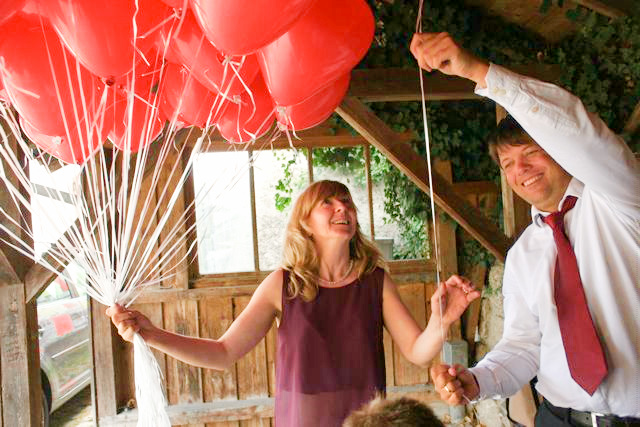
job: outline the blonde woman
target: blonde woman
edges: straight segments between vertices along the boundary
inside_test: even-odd
[[[259,285],[247,307],[224,334],[217,340],[183,336],[154,327],[142,314],[115,306],[107,310],[123,339],[131,342],[134,331],[139,332],[150,346],[186,363],[207,368],[226,369],[255,346],[267,333],[275,319],[278,325],[276,376],[275,420],[278,427],[315,426],[340,426],[349,413],[386,389],[383,342],[383,325],[387,330],[405,357],[417,365],[426,366],[442,347],[441,327],[447,329],[479,294],[467,280],[454,275],[441,285],[432,298],[432,314],[426,329],[422,331],[401,300],[395,285],[385,269],[385,263],[376,247],[362,235],[358,225],[355,207],[347,187],[336,181],[319,181],[309,186],[296,201],[286,232],[283,267],[273,272]],[[441,295],[444,309],[441,316],[438,300]]]

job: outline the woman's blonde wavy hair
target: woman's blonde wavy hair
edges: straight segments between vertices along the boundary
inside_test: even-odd
[[[322,200],[333,197],[339,198],[345,196],[351,197],[349,190],[344,184],[336,181],[323,180],[311,184],[298,198],[293,208],[286,232],[283,259],[283,269],[290,272],[290,277],[287,292],[289,298],[300,296],[306,301],[311,301],[316,297],[318,290],[317,278],[319,273],[320,260],[306,222],[313,208]],[[358,278],[373,271],[378,267],[386,269],[386,264],[380,252],[372,242],[365,238],[361,231],[358,222],[355,234],[349,243],[350,253],[350,258],[353,262],[353,269],[357,272]]]

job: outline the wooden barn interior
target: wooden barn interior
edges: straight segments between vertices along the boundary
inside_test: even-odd
[[[273,425],[275,324],[264,340],[231,369],[223,372],[191,367],[155,351],[165,379],[172,425],[207,426],[254,426]],[[2,392],[0,402],[0,426],[40,426],[42,390],[38,352],[36,298],[55,276],[51,272],[21,255],[4,243],[0,243],[0,348]],[[416,69],[354,69],[348,94],[335,112],[358,132],[356,136],[345,130],[337,133],[324,124],[300,133],[295,147],[308,152],[309,174],[313,177],[312,148],[363,146],[368,169],[370,146],[378,149],[422,191],[429,193],[427,165],[409,143],[407,134],[395,132],[368,108],[366,104],[381,102],[420,101],[421,91]],[[255,271],[218,274],[200,274],[197,260],[185,260],[177,275],[142,294],[134,305],[157,325],[182,334],[215,338],[221,335],[245,307],[258,284],[269,272],[260,268],[255,244]],[[512,193],[504,181],[501,187],[490,181],[452,182],[451,163],[438,160],[432,181],[436,205],[499,260],[503,260],[512,240],[530,221],[529,206]],[[137,412],[122,409],[135,405],[132,346],[121,339],[104,312],[106,307],[91,301],[91,334],[93,365],[92,395],[95,420],[98,426],[135,425]],[[467,0],[467,4],[475,6],[536,33],[550,42],[558,41],[578,31],[576,24],[565,18],[565,10],[573,1],[566,0],[564,8],[552,8],[546,13],[540,13],[541,1]],[[399,286],[401,297],[421,326],[425,326],[430,312],[429,300],[435,289],[435,259],[389,261],[390,273]],[[439,399],[429,381],[428,370],[414,366],[401,356],[385,331],[385,357],[389,396],[407,395],[429,403]],[[469,81],[434,73],[425,75],[426,102],[479,99]],[[454,224],[437,219],[441,271],[446,275],[459,272]],[[473,350],[481,305],[477,300],[449,333],[450,338],[465,340]],[[614,19],[631,14],[633,0],[574,0],[577,4]],[[546,80],[553,80],[559,69],[532,63],[514,70]],[[290,141],[283,137],[270,144],[256,144],[241,148],[252,152],[289,147]],[[504,231],[485,215],[500,199],[503,207]],[[185,209],[193,197],[193,180],[187,183],[176,209]],[[467,273],[479,287],[485,282],[487,268],[479,265]],[[185,130],[174,143],[192,145],[199,135],[197,130]],[[640,124],[640,107],[638,103],[625,128],[633,132]],[[0,206],[9,210],[13,206],[5,190],[0,192]],[[209,149],[227,151],[229,146],[218,137]],[[372,215],[372,202],[360,208],[360,215]],[[252,218],[254,236],[256,232],[256,211],[253,203]],[[496,121],[504,116],[505,110],[496,106]],[[367,168],[367,187],[371,198],[371,177]],[[367,233],[375,236],[374,221]],[[15,211],[15,218],[19,221],[23,218]]]

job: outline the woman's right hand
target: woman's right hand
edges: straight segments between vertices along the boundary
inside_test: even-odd
[[[129,310],[117,304],[106,309],[106,315],[110,317],[113,323],[117,328],[119,335],[126,341],[133,342],[134,333],[137,332],[141,334],[144,339],[146,333],[155,327],[146,316],[135,310]]]

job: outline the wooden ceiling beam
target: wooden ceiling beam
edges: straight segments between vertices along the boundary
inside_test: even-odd
[[[629,133],[633,133],[637,130],[640,125],[640,102],[638,102],[633,111],[626,124],[625,123],[624,131]]]
[[[359,100],[353,97],[346,97],[335,111],[366,139],[379,150],[399,169],[404,173],[425,193],[429,192],[427,163],[418,154],[409,143],[399,139],[396,133],[392,130]],[[456,193],[452,186],[441,175],[434,173],[432,177],[435,202],[498,259],[504,260],[511,241],[500,231],[497,225],[488,220],[484,215]]]
[[[349,96],[356,97],[365,102],[384,102],[421,101],[421,88],[417,67],[413,69],[388,68],[382,69],[359,69],[353,70],[349,90]],[[448,101],[475,99],[482,99],[474,93],[475,83],[466,79],[439,73],[429,73],[424,72],[423,77],[426,101]],[[530,64],[523,66],[514,66],[510,68],[519,73],[546,81],[554,81],[561,73],[560,67],[554,65],[540,64]]]
[[[625,2],[610,0],[574,0],[577,4],[594,11],[602,15],[615,19],[627,16],[630,12],[630,6]]]

